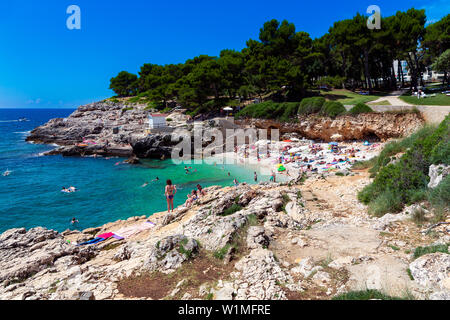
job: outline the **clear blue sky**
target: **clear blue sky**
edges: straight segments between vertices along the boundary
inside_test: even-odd
[[[73,0],[9,1],[1,0],[0,8],[0,107],[72,107],[110,97],[114,93],[108,89],[109,79],[120,71],[125,70],[136,73],[144,62],[158,64],[179,63],[200,54],[218,55],[223,48],[241,50],[249,38],[257,39],[261,27],[264,22],[274,18],[280,21],[286,19],[296,25],[297,31],[306,31],[314,38],[325,34],[334,21],[353,17],[356,12],[364,13],[369,5],[376,4],[381,8],[382,15],[392,15],[397,11],[412,8],[425,8],[430,21],[438,20],[450,12],[450,0],[399,0],[320,1],[286,0],[281,1],[251,0],[204,1],[118,0]],[[67,30],[66,21],[69,16],[66,12],[67,7],[74,4],[81,8],[81,30]]]

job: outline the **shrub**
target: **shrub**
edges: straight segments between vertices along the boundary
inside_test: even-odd
[[[369,300],[373,299],[386,300],[400,300],[403,298],[396,297],[392,297],[384,294],[377,290],[371,289],[365,289],[367,290],[357,291],[352,291],[333,297],[333,300]]]
[[[228,208],[220,215],[225,216],[230,215],[241,210],[242,210],[242,206],[239,205],[235,203],[233,203],[231,207]]]
[[[231,246],[231,244],[226,244],[224,247],[214,252],[213,255],[216,259],[223,260],[224,258]]]
[[[448,247],[450,245],[446,244],[440,244],[438,245],[434,245],[426,247],[417,247],[414,252],[414,258],[416,259],[423,255],[431,253],[440,252],[446,253],[449,254]]]
[[[434,206],[432,207],[443,208],[448,208],[450,205],[450,175],[447,175],[435,188],[431,189],[428,193],[428,198],[429,202]]]
[[[387,190],[382,193],[373,200],[369,202],[369,213],[375,216],[379,217],[389,212],[397,212],[401,210],[403,206],[400,195],[391,191]]]
[[[380,169],[388,164],[392,159],[391,157],[399,153],[407,151],[407,149],[411,148],[416,141],[423,139],[433,134],[436,128],[432,126],[425,126],[418,130],[409,136],[401,140],[391,142],[385,145],[383,150],[381,152],[376,158],[373,158],[374,164],[370,172],[373,173],[377,173]]]
[[[433,135],[432,135],[424,141],[425,149],[426,151],[430,150],[430,162],[433,164],[443,164],[450,165],[450,115],[447,115],[445,119],[441,123],[436,130]]]
[[[448,140],[449,129],[448,127],[450,116],[447,116],[445,120],[436,128],[430,127],[425,127],[404,140],[390,144],[383,151],[377,159],[377,164],[370,170],[376,174],[374,181],[359,192],[358,199],[362,202],[369,205],[369,211],[374,214],[379,215],[389,212],[397,212],[401,210],[404,205],[413,203],[424,199],[428,196],[430,202],[434,203],[441,208],[449,205],[449,183],[448,178],[438,189],[426,193],[427,185],[429,180],[428,175],[428,169],[435,158],[439,162],[443,162],[448,161],[449,154],[438,151],[436,146],[443,146]],[[394,164],[390,163],[390,155],[405,150],[407,152]]]
[[[319,113],[322,109],[323,106],[325,102],[325,98],[321,97],[312,97],[310,98],[305,98],[302,100],[298,109],[298,114],[306,115],[315,113]]]
[[[370,108],[370,107],[363,103],[359,102],[350,110],[349,111],[350,114],[355,115],[362,113],[370,113],[374,111]]]
[[[325,102],[322,108],[321,113],[332,118],[334,118],[339,115],[346,113],[346,110],[342,103],[334,101],[328,101],[326,102]]]
[[[235,115],[235,118],[248,118],[271,119],[277,119],[286,122],[291,121],[295,118],[297,111],[298,107],[298,103],[294,102],[276,103],[272,101],[267,101],[261,103],[249,105],[240,111]]]
[[[427,221],[425,212],[423,209],[419,208],[414,211],[411,218],[413,222],[414,222],[418,225],[422,225],[423,223]]]

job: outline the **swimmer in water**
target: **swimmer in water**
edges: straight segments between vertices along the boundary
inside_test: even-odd
[[[146,187],[148,184],[148,182],[146,182],[140,187]]]
[[[159,181],[159,177],[156,177],[156,178],[152,180],[152,182],[157,181]]]
[[[79,222],[75,217],[71,220],[71,224],[74,224]]]

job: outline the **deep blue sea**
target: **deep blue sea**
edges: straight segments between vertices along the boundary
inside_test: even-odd
[[[185,202],[187,194],[199,183],[204,187],[215,185],[232,185],[235,177],[241,182],[253,183],[253,169],[235,165],[215,166],[204,163],[191,165],[198,172],[185,175],[183,164],[176,165],[170,160],[161,161],[149,160],[139,165],[115,164],[124,160],[119,158],[91,158],[52,156],[42,156],[41,153],[53,149],[52,145],[38,145],[25,142],[25,138],[31,130],[53,118],[69,116],[74,110],[62,109],[0,109],[0,174],[7,170],[12,171],[9,176],[0,175],[0,232],[13,228],[22,227],[29,228],[41,226],[60,231],[68,229],[76,229],[80,230],[133,216],[150,215],[167,209],[164,191],[166,179],[172,179],[179,189],[174,201],[175,207]],[[61,188],[75,186],[79,191],[72,193],[62,193]],[[73,226],[69,223],[74,216],[80,222]],[[268,181],[269,177],[261,175],[258,171],[260,180]],[[23,116],[31,121],[24,122],[16,121]],[[159,177],[159,181],[151,182],[155,177]],[[141,187],[145,182],[150,183],[145,187]]]

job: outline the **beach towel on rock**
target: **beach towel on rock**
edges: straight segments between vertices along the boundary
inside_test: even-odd
[[[97,236],[97,237],[105,239],[105,240],[113,236],[115,234],[111,232],[107,233],[105,233]]]
[[[151,228],[155,226],[154,222],[146,221],[141,224],[137,225],[133,225],[131,226],[122,228],[116,231],[114,231],[114,234],[120,237],[124,238],[128,238],[134,235],[143,231]]]
[[[106,240],[103,238],[97,237],[93,239],[82,243],[81,244],[77,244],[77,246],[92,244],[96,244],[100,242]]]

